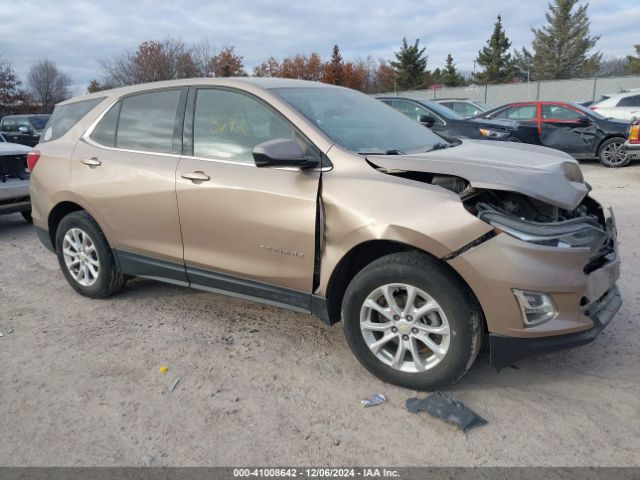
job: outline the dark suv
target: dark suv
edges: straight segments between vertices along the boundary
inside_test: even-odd
[[[21,144],[29,146],[34,146],[37,144],[50,116],[47,114],[38,114],[36,115],[11,115],[3,117],[0,123],[0,131],[4,136],[8,142]]]

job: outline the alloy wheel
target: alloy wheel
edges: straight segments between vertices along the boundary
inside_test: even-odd
[[[627,155],[624,149],[624,143],[612,142],[605,146],[602,152],[602,156],[603,160],[606,164],[614,166],[619,165],[625,162]]]
[[[446,355],[450,344],[450,328],[446,316],[438,302],[420,288],[407,284],[395,283],[381,286],[372,291],[366,298],[361,308],[360,317],[360,328],[364,339],[371,352],[381,361],[392,368],[403,372],[414,373],[426,371],[439,364]]]
[[[67,270],[75,281],[82,286],[87,287],[91,286],[97,281],[100,270],[100,263],[95,245],[89,235],[83,230],[79,228],[71,228],[64,235],[62,246],[64,260]]]

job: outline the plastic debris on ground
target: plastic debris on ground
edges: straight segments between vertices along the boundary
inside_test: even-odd
[[[456,425],[465,433],[472,428],[481,426],[487,424],[487,421],[468,408],[459,400],[448,392],[436,391],[431,395],[425,399],[413,398],[407,399],[405,405],[408,411],[414,413],[421,411],[425,411],[431,415]]]
[[[365,407],[370,407],[382,404],[386,402],[386,398],[383,394],[379,393],[375,394],[374,394],[369,397],[365,399],[361,400],[361,404]]]
[[[168,371],[168,367],[164,365],[161,365],[159,368],[160,373],[166,373]]]
[[[178,384],[181,380],[181,377],[177,377],[171,386],[169,391],[172,392],[174,391]]]

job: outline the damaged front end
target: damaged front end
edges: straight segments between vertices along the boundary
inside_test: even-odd
[[[456,194],[468,212],[492,227],[492,231],[444,257],[466,282],[475,294],[484,312],[488,328],[492,367],[499,369],[530,356],[585,344],[593,340],[620,308],[621,300],[616,284],[620,269],[615,221],[611,210],[605,211],[599,203],[588,195],[590,188],[584,181],[579,168],[574,161],[549,162],[537,171],[525,170],[519,178],[511,167],[505,172],[496,167],[477,164],[464,170],[453,163],[414,162],[412,158],[400,169],[401,161],[375,161],[378,171],[446,189]]]

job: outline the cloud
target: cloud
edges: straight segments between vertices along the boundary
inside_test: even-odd
[[[545,23],[546,1],[488,0],[482,2],[463,0],[455,2],[439,0],[317,0],[313,2],[299,2],[263,0],[246,0],[197,2],[182,0],[168,2],[112,0],[108,2],[71,0],[29,1],[21,0],[20,8],[0,9],[0,24],[4,25],[0,54],[12,61],[21,78],[25,78],[30,65],[42,58],[53,60],[71,78],[75,88],[80,89],[92,79],[101,77],[99,60],[133,50],[141,41],[174,36],[191,43],[206,40],[213,46],[234,45],[249,68],[272,55],[276,57],[315,51],[328,58],[334,44],[340,45],[344,58],[349,59],[358,57],[391,58],[405,35],[410,42],[419,37],[426,49],[431,69],[442,65],[447,54],[451,53],[459,68],[471,71],[476,54],[491,34],[496,17],[500,12],[508,36],[516,48],[529,45],[532,39],[531,28]],[[597,47],[606,55],[622,56],[632,52],[634,43],[638,43],[637,26],[640,22],[640,7],[633,0],[591,0],[589,9],[593,33],[602,35]]]

